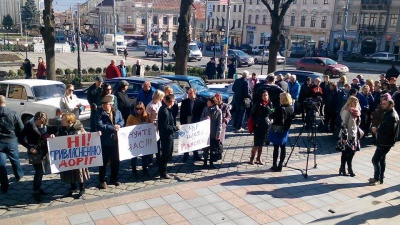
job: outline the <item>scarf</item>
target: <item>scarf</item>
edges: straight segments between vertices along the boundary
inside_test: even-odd
[[[361,115],[360,110],[359,110],[356,108],[350,108],[349,110],[353,117],[354,118],[356,118],[360,116]]]
[[[261,101],[261,103],[263,106],[267,106],[265,105],[269,104],[269,100],[267,101]]]

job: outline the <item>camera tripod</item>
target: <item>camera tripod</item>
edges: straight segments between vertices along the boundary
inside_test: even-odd
[[[314,168],[317,168],[316,157],[316,142],[317,126],[316,121],[317,117],[318,109],[309,109],[306,113],[306,117],[298,136],[296,137],[295,142],[291,147],[291,152],[284,166],[286,167],[290,159],[295,147],[298,146],[299,148],[298,143],[300,137],[303,133],[305,128],[306,130],[307,128],[307,156],[305,173],[302,172],[304,177],[308,179],[308,170],[310,153],[312,152],[314,156]]]

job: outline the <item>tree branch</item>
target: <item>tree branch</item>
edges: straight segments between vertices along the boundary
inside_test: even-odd
[[[287,2],[286,2],[282,5],[282,9],[279,15],[279,18],[282,19],[283,19],[283,18],[285,15],[288,9],[294,0],[287,0]]]
[[[267,8],[270,13],[271,14],[272,14],[272,10],[273,11],[271,7],[267,1],[268,0],[261,0],[261,1]]]

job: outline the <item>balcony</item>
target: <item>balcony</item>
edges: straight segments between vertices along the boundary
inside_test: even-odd
[[[384,25],[373,25],[359,24],[358,29],[359,32],[362,33],[372,33],[370,34],[377,33],[383,33],[384,31]]]
[[[361,9],[364,10],[388,10],[389,8],[389,0],[361,0]]]

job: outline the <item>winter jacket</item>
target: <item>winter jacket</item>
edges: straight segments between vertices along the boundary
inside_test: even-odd
[[[95,83],[94,82],[87,90],[87,99],[90,105],[91,109],[91,110],[95,110],[97,105],[98,104],[101,93],[101,87],[97,87]]]
[[[127,77],[127,67],[125,66],[119,65],[117,66],[120,72],[122,78],[123,77]]]
[[[222,126],[222,111],[216,106],[212,106],[214,107],[208,107],[204,108],[202,113],[201,117],[204,121],[208,116],[210,119],[210,140],[215,140],[216,138],[221,136]]]
[[[289,93],[290,93],[292,98],[296,100],[299,98],[300,93],[300,89],[301,89],[300,85],[297,80],[292,84],[291,82],[288,82],[289,89]]]
[[[46,67],[45,63],[39,63],[38,66],[36,76],[38,78],[44,76],[46,76]]]
[[[233,64],[229,64],[227,65],[228,71],[228,79],[234,79],[234,75],[236,74],[236,66]]]
[[[106,72],[106,78],[109,79],[120,77],[121,77],[121,74],[118,68],[118,67],[113,64],[111,64],[107,67]]]
[[[122,91],[118,91],[116,94],[118,109],[122,115],[122,116],[125,122],[131,113],[131,110],[133,106],[133,100],[129,98],[126,92]]]
[[[24,126],[21,120],[17,115],[16,112],[7,107],[3,106],[0,106],[0,142],[3,143],[7,143],[16,142],[24,127]]]
[[[394,145],[397,140],[397,138],[399,130],[399,117],[397,113],[394,109],[389,109],[391,110],[386,111],[383,116],[382,121],[377,130],[377,136],[376,145],[379,147],[390,147],[394,146]]]
[[[208,78],[209,79],[215,79],[216,70],[216,66],[215,63],[208,62],[206,65],[205,74]]]
[[[175,125],[173,116],[172,115],[172,110],[167,108],[167,106],[163,105],[160,109],[158,115],[158,122],[160,137],[162,139],[168,138],[172,136],[174,132],[178,131],[179,130],[177,126]]]
[[[322,90],[323,94],[323,100],[326,101],[327,97],[328,97],[330,92],[330,87],[329,82],[330,81],[326,82],[325,81],[321,83],[320,86]]]
[[[116,109],[112,111],[113,115],[113,120],[112,122],[110,118],[106,111],[104,111],[101,107],[96,113],[96,121],[97,131],[101,131],[102,135],[100,136],[101,140],[101,145],[104,147],[116,147],[117,145],[117,133],[115,130],[114,125],[120,125],[122,128],[124,125],[124,121],[120,111]]]
[[[193,107],[192,112],[190,107],[191,101],[189,98],[187,98],[182,101],[181,107],[180,120],[181,124],[187,124],[199,122],[201,120],[201,116],[203,111],[206,106],[206,103],[200,99],[198,98],[195,99],[193,105],[194,103]],[[191,117],[191,121],[188,121],[188,118]]]
[[[132,67],[132,76],[137,76],[144,77],[145,70],[145,66],[144,65],[140,65],[134,64]],[[136,70],[139,68],[139,71]],[[138,72],[139,74],[136,73]]]
[[[323,91],[321,87],[314,84],[312,84],[308,87],[306,95],[306,98],[312,98],[323,97]]]
[[[328,109],[333,112],[337,112],[337,108],[340,100],[339,98],[341,95],[341,91],[337,89],[333,90],[335,91],[330,91],[327,97],[326,96],[325,104],[325,108]]]
[[[221,110],[222,114],[222,123],[227,125],[231,119],[230,107],[229,105],[225,103],[221,103],[220,105],[217,105],[220,110]]]
[[[341,112],[341,117],[342,123],[347,130],[348,136],[347,135],[347,140],[352,141],[358,141],[357,138],[357,134],[361,119],[359,118],[361,117],[353,117],[351,113],[348,109],[343,109]]]
[[[281,106],[275,107],[275,108],[274,112],[270,115],[270,118],[273,119],[273,123],[271,124],[278,125],[283,125],[285,131],[289,130],[292,123],[292,121],[294,117],[294,107],[290,105],[285,105],[287,106]]]
[[[358,98],[362,113],[368,113],[370,112],[370,108],[372,107],[374,100],[371,94],[367,94],[367,96],[366,96],[359,92],[356,96]]]
[[[288,84],[287,82],[283,80],[278,80],[280,81],[276,81],[275,84],[282,88],[282,90],[288,93],[289,93],[289,89]]]
[[[56,136],[62,136],[75,135],[81,133],[86,133],[85,129],[84,128],[82,123],[78,120],[76,120],[76,122],[70,127],[63,127],[65,126],[60,127]]]
[[[240,78],[235,80],[234,84],[233,85],[232,90],[234,93],[234,97],[233,102],[236,104],[244,105],[244,99],[247,98],[251,98],[251,95],[249,87],[247,80],[243,77]]]
[[[219,79],[223,79],[224,78],[225,68],[225,64],[223,63],[219,63],[217,66],[216,70],[217,74],[217,78]]]
[[[65,96],[60,99],[60,109],[62,113],[64,113],[69,112],[74,114],[77,119],[79,119],[79,109],[78,104],[79,106],[79,101],[76,95],[72,94],[71,96]]]
[[[143,117],[138,116],[130,114],[126,122],[126,126],[138,125],[144,123],[152,123],[152,122],[149,117],[148,115]]]
[[[253,105],[250,115],[255,125],[262,128],[268,129],[268,127],[270,123],[270,119],[269,118],[273,110],[272,110],[274,107],[272,102],[270,101],[269,100],[268,104],[264,105],[260,102],[257,102],[257,103]]]
[[[152,101],[152,97],[154,93],[157,90],[153,87],[152,86],[150,90],[146,92],[142,89],[139,91],[136,101],[137,102],[143,102],[145,106],[145,107]]]

